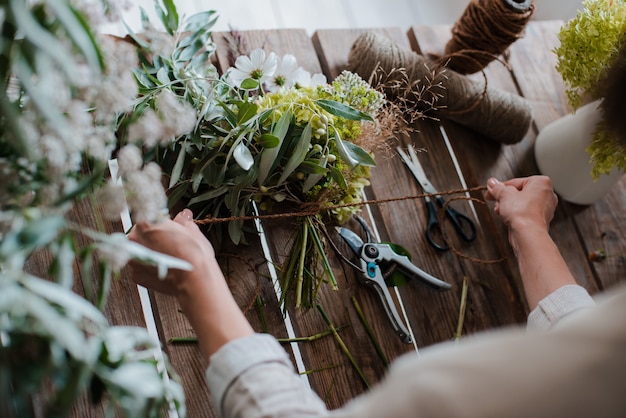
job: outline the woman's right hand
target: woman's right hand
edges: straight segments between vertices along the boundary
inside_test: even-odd
[[[485,198],[496,202],[494,209],[495,213],[501,216],[504,223],[512,229],[523,228],[530,226],[537,226],[548,229],[558,203],[558,199],[553,189],[551,180],[545,176],[532,176],[523,178],[516,178],[502,182],[494,178],[489,179],[487,183],[488,191]]]

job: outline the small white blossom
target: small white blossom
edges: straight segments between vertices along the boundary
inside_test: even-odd
[[[240,56],[236,59],[235,68],[232,68],[229,77],[236,87],[240,87],[243,81],[250,78],[258,81],[261,85],[269,81],[274,74],[278,63],[278,59],[275,53],[271,52],[267,57],[264,50],[257,48],[250,53],[250,56]]]
[[[181,135],[190,134],[194,129],[197,121],[196,114],[196,110],[187,102],[181,101],[174,93],[165,88],[157,97],[156,102],[156,107],[162,122],[162,134],[160,144],[165,146],[170,141]]]
[[[106,241],[98,243],[97,248],[97,252],[101,260],[105,262],[114,272],[118,272],[127,264],[131,257],[129,253],[124,249],[124,245],[119,245],[117,240],[124,241],[128,241],[125,235],[121,233],[112,233]]]
[[[141,151],[139,148],[132,144],[130,144],[121,148],[118,153],[117,157],[119,168],[120,175],[124,175],[130,173],[140,170],[143,164],[143,159]]]
[[[104,186],[99,189],[96,196],[98,201],[101,203],[105,218],[111,220],[120,220],[120,214],[127,209],[127,206],[123,186],[119,183],[112,180],[109,180]]]
[[[281,88],[291,88],[295,83],[295,78],[301,69],[297,65],[296,58],[290,54],[285,54],[278,63],[277,67],[273,75],[266,84],[269,91],[274,92]]]
[[[294,76],[294,85],[298,88],[306,87],[315,88],[319,86],[325,85],[327,82],[326,76],[320,73],[317,73],[312,76],[309,72],[305,70],[300,68]]]
[[[127,201],[134,222],[156,222],[161,220],[167,216],[167,198],[159,175],[159,179],[155,179],[153,169],[149,169],[147,173],[143,171],[136,171],[128,174],[123,178]]]
[[[143,142],[147,147],[151,148],[157,145],[161,141],[163,130],[162,123],[156,112],[151,109],[147,109],[141,116],[140,118],[129,126],[127,134],[129,142]]]

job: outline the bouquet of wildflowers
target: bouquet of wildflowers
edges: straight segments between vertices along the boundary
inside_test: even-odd
[[[304,203],[316,213],[301,217],[301,227],[285,264],[281,270],[284,295],[295,291],[295,305],[312,304],[320,278],[314,271],[320,259],[325,272],[334,280],[324,252],[323,221],[345,222],[357,208],[374,162],[372,155],[372,140],[364,141],[364,130],[380,129],[375,120],[386,103],[383,95],[355,74],[346,71],[329,84],[322,74],[311,74],[300,68],[292,55],[278,56],[274,53],[256,49],[237,58],[233,66],[220,75],[208,58],[215,48],[210,40],[211,12],[193,16],[179,29],[178,17],[173,9],[164,15],[165,34],[146,26],[141,35],[132,35],[139,52],[142,66],[134,72],[140,87],[140,94],[131,111],[118,120],[123,153],[137,141],[153,144],[154,148],[144,148],[144,160],[156,161],[164,171],[169,207],[179,204],[191,207],[197,219],[228,219],[227,234],[235,244],[245,242],[244,221],[256,209],[264,213],[298,211]],[[134,166],[142,164],[138,157]],[[328,211],[333,216],[323,218]]]

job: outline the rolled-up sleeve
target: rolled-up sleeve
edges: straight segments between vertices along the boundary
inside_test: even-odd
[[[287,354],[274,337],[266,334],[257,334],[232,341],[222,347],[212,356],[206,375],[213,403],[219,410],[220,417],[258,417],[262,416],[283,417],[320,417],[327,416],[328,412],[324,404],[317,396],[301,379],[294,370],[293,365]]]
[[[577,310],[594,306],[595,302],[589,294],[586,289],[578,285],[567,285],[558,289],[540,301],[535,309],[531,311],[528,317],[527,328],[530,330],[547,330],[560,320],[560,319]]]

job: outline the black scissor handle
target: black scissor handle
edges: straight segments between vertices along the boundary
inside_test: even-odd
[[[437,210],[434,204],[431,200],[426,200],[427,214],[427,220],[426,237],[429,244],[437,250],[442,251],[446,251],[450,248],[446,245],[442,235],[443,233],[437,214]],[[444,242],[441,244],[438,242]]]
[[[445,210],[447,215],[450,219],[457,233],[461,238],[467,242],[473,241],[476,237],[476,228],[474,223],[469,217],[464,214],[459,212],[448,205]],[[439,206],[444,207],[445,203],[444,199],[441,197],[437,197],[436,199]]]

